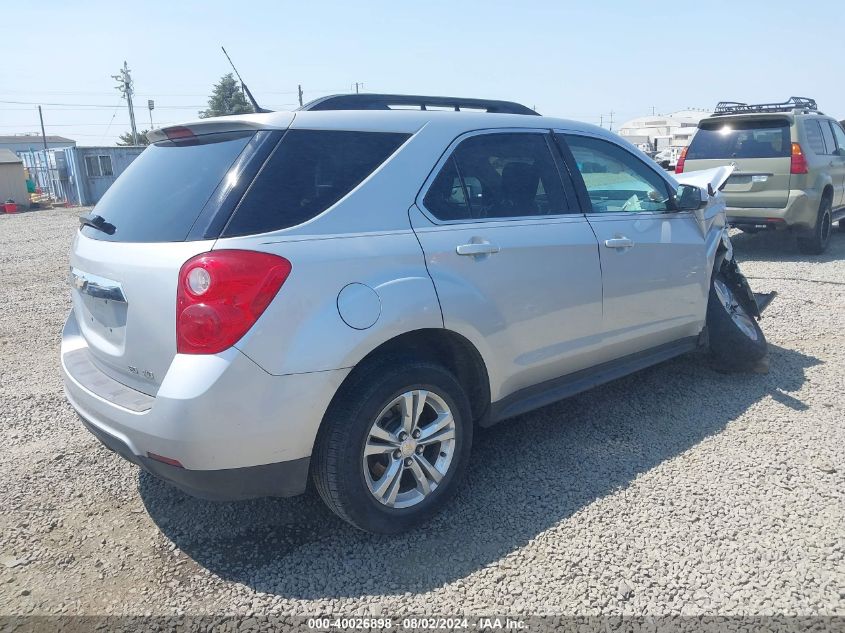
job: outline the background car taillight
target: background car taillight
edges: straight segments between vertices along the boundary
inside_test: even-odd
[[[793,142],[791,152],[791,159],[790,174],[808,174],[808,165],[800,144]]]
[[[283,257],[260,252],[236,250],[221,250],[200,254],[187,261],[180,270],[177,294],[177,319],[176,326],[177,352],[185,354],[214,354],[231,347],[249,330],[273,299],[291,272],[291,263]]]
[[[675,173],[682,173],[684,169],[684,165],[686,156],[687,155],[688,147],[684,147],[681,152],[678,159],[675,170]]]

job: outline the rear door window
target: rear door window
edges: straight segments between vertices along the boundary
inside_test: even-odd
[[[90,227],[80,229],[86,237],[101,240],[123,242],[169,242],[185,240],[193,224],[223,178],[252,138],[253,132],[239,132],[202,135],[183,140],[154,143],[142,152],[108,190],[95,207],[92,213],[103,217],[107,223],[114,226],[114,232],[109,234]]]
[[[718,120],[702,122],[687,151],[686,160],[709,159],[760,158],[789,157],[791,152],[790,124],[787,119],[737,120]]]
[[[831,128],[830,122],[817,122],[817,125],[820,125],[826,148],[825,154],[831,155],[835,153],[836,149],[836,143]]]
[[[238,206],[223,232],[223,237],[262,233],[292,227],[315,217],[333,205],[352,190],[373,172],[409,138],[409,134],[348,131],[289,130],[279,143]]]
[[[443,167],[426,194],[423,203],[427,210],[441,221],[522,217],[562,214],[570,211],[561,176],[547,140],[547,133],[507,133],[477,134],[463,140]]]
[[[451,156],[445,164],[427,192],[423,202],[426,209],[439,219],[446,221],[467,219],[471,218],[465,187],[456,168],[454,156]],[[480,194],[480,183],[477,190]]]
[[[835,123],[830,122],[830,126],[836,139],[837,149],[841,151],[845,151],[845,132],[841,126]]]

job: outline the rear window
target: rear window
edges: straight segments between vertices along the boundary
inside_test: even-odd
[[[389,157],[411,135],[396,133],[342,131],[291,130],[286,133],[237,208],[223,232],[224,237],[267,232],[291,227],[315,217],[333,205],[363,181]]]
[[[151,145],[140,154],[108,190],[91,212],[102,217],[115,228],[111,235],[90,227],[82,227],[82,233],[88,237],[100,240],[123,242],[169,242],[185,240],[191,228],[208,200],[253,136],[252,131],[203,135],[180,141],[166,141]]]
[[[687,152],[686,160],[707,159],[762,158],[790,157],[791,149],[790,129],[788,120],[717,120],[702,123],[691,143]]]

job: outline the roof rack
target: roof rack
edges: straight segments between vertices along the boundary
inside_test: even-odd
[[[481,110],[491,113],[503,113],[529,115],[539,115],[536,111],[518,103],[505,101],[468,98],[433,96],[356,93],[333,95],[317,99],[306,104],[298,109],[311,111],[320,110],[380,110],[405,109],[409,106],[425,111],[430,107],[441,108],[447,107],[457,111],[464,109]]]
[[[765,113],[788,112],[796,110],[808,112],[818,112],[818,107],[816,101],[810,98],[793,96],[784,102],[778,103],[749,104],[740,102],[723,101],[718,103],[714,111],[713,116],[748,113]]]

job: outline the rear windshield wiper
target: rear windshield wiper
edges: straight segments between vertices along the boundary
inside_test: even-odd
[[[79,217],[80,226],[87,226],[103,232],[109,235],[114,234],[116,226],[106,221],[102,216],[96,215],[84,215]]]

